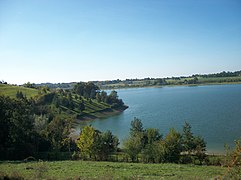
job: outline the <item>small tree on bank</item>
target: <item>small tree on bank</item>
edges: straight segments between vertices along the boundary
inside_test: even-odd
[[[82,130],[80,134],[79,140],[77,142],[77,147],[78,147],[80,151],[81,157],[86,158],[88,155],[90,158],[93,153],[94,140],[95,136],[95,131],[93,127],[89,126],[85,126]]]
[[[199,160],[200,165],[206,157],[205,150],[206,152],[206,143],[202,137],[198,136],[194,136],[191,130],[191,125],[188,123],[186,121],[183,127],[182,140],[182,152],[183,150],[186,154],[187,153],[186,163],[191,162],[191,155],[194,155],[195,157],[195,159]]]
[[[103,132],[97,130],[90,126],[85,126],[81,131],[79,140],[77,142],[77,147],[79,148],[80,152],[81,158],[85,159],[94,157],[95,160],[99,159],[100,160],[107,160],[109,155],[112,153],[117,151],[117,149],[119,142],[118,138],[115,136],[109,131],[103,133]]]
[[[181,134],[177,132],[174,128],[171,128],[168,134],[166,135],[164,143],[164,160],[165,162],[178,163],[180,158],[180,153],[182,152],[181,135]]]

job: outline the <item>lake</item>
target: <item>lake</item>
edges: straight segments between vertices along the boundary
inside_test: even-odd
[[[183,86],[171,87],[149,88],[143,88],[123,89],[117,90],[119,97],[130,107],[122,113],[111,117],[81,123],[80,126],[90,124],[97,129],[102,131],[111,130],[114,134],[118,136],[121,141],[128,136],[130,124],[134,117],[141,119],[145,128],[151,127],[160,129],[160,132],[164,135],[166,135],[170,128],[173,127],[181,132],[185,121],[191,124],[194,135],[199,135],[203,137],[207,143],[207,149],[209,153],[224,153],[224,144],[234,145],[234,140],[241,137],[241,87],[240,83],[235,85],[218,85],[196,86]]]

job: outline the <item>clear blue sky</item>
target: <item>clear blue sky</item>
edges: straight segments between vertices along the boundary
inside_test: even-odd
[[[215,72],[241,70],[241,0],[235,0],[20,0],[0,0],[0,80],[20,84],[30,81],[35,83],[44,82],[66,82],[96,80],[103,80],[150,77],[161,77],[187,75],[198,73],[210,73]]]

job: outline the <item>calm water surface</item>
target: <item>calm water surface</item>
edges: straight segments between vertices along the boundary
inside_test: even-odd
[[[233,144],[234,140],[241,137],[241,84],[237,85],[220,85],[181,87],[144,88],[126,89],[117,90],[119,97],[130,107],[122,113],[118,115],[107,118],[81,123],[80,127],[87,124],[92,124],[92,126],[102,131],[111,130],[114,134],[118,136],[121,141],[128,136],[130,124],[134,117],[141,119],[145,128],[151,127],[158,128],[163,135],[167,133],[170,127],[173,127],[180,131],[185,121],[189,122],[192,126],[192,130],[195,135],[201,135],[206,140],[208,153],[224,153],[224,143]]]

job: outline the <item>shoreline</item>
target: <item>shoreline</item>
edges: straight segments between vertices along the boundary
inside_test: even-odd
[[[71,131],[69,135],[71,139],[76,140],[78,139],[79,133],[77,129],[77,126],[82,122],[86,122],[93,121],[98,119],[102,119],[116,115],[120,114],[130,107],[126,105],[121,106],[123,107],[115,108],[110,108],[97,112],[90,114],[84,115],[80,118],[76,119],[75,120],[71,129]]]
[[[105,88],[100,89],[103,90],[110,90],[127,89],[142,88],[156,88],[171,87],[187,87],[200,86],[204,86],[219,85],[236,85],[241,84],[241,82],[229,82],[221,83],[215,82],[217,83],[208,83],[192,84],[177,84],[167,85],[163,85],[147,86],[137,86],[121,87]]]
[[[75,120],[75,123],[78,124],[79,122],[90,121],[98,119],[107,118],[107,117],[119,114],[123,112],[127,109],[130,108],[126,105],[121,106],[123,107],[113,108],[109,108],[96,112],[89,114],[87,114],[83,115]]]

